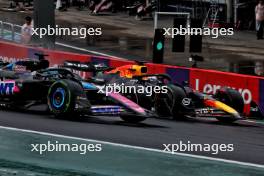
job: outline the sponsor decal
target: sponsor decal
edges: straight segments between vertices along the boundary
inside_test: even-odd
[[[0,85],[0,94],[3,95],[12,95],[14,92],[15,86],[15,82],[13,81],[4,81],[2,82],[1,80]]]
[[[2,56],[0,56],[0,61],[12,63],[18,61],[25,60],[23,59],[27,59],[29,58],[20,59],[22,58],[17,58]]]
[[[206,114],[213,113],[214,110],[210,108],[202,108],[198,109],[195,109],[195,112],[198,114]]]
[[[182,100],[182,104],[185,106],[189,106],[191,103],[191,99],[189,98],[185,98]]]
[[[201,90],[199,89],[200,85],[199,86],[200,81],[199,79],[195,79],[195,90],[205,92],[203,93],[210,94],[214,94],[220,89],[223,87],[229,87],[238,91],[242,96],[244,100],[245,105],[246,104],[250,104],[252,100],[252,92],[248,89],[238,88],[225,85],[224,86],[213,84],[204,84],[202,89]]]
[[[219,72],[220,71],[204,70],[191,70],[190,75],[190,84],[195,90],[209,94],[214,94],[222,87],[229,87],[234,89],[241,93],[242,96],[244,100],[245,106],[246,104],[244,111],[248,115],[250,111],[250,104],[252,100],[258,104],[259,102],[259,79],[255,77],[249,76],[240,75],[236,74]]]
[[[26,68],[26,66],[19,65],[15,65],[14,71],[21,72],[28,70]]]
[[[91,109],[93,113],[99,113],[97,114],[101,113],[114,114],[116,114],[117,115],[124,111],[124,110],[122,107],[118,106],[92,106]]]
[[[66,66],[72,68],[85,69],[83,70],[88,69],[91,67],[87,64],[75,62],[69,62],[67,61],[63,64]]]

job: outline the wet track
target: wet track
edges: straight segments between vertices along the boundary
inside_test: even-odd
[[[192,154],[204,155],[214,157],[259,164],[264,164],[264,125],[260,123],[241,122],[230,125],[222,124],[216,121],[200,120],[175,121],[158,119],[149,119],[138,125],[127,124],[123,122],[117,117],[86,118],[75,121],[59,119],[55,119],[51,116],[39,111],[29,112],[16,112],[1,110],[0,113],[0,126],[13,127],[38,131],[91,139],[99,140],[136,146],[159,149],[164,149],[163,144],[177,144],[181,141],[202,144],[234,144],[234,152],[221,152],[217,155],[214,155],[206,153],[194,153]]]

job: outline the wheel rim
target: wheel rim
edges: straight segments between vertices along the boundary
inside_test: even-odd
[[[54,92],[52,96],[52,105],[56,108],[60,108],[64,105],[65,99],[65,90],[63,88],[59,87],[54,91]]]

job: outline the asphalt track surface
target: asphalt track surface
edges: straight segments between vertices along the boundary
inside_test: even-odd
[[[11,127],[38,131],[70,136],[104,141],[143,147],[158,149],[164,149],[163,144],[179,144],[180,141],[201,144],[234,144],[234,152],[220,152],[219,154],[215,155],[207,153],[191,152],[192,154],[201,155],[257,164],[264,164],[264,125],[260,123],[244,122],[238,122],[231,125],[223,124],[216,121],[200,120],[191,119],[184,121],[176,121],[161,119],[148,119],[142,123],[137,125],[125,123],[117,117],[87,117],[75,120],[57,119],[50,115],[38,110],[22,112],[16,112],[8,110],[0,110],[0,126]]]

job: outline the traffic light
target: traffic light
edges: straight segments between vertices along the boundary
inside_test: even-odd
[[[155,32],[153,46],[153,63],[163,63],[164,49],[165,36],[164,33],[165,33],[164,29],[155,29]]]
[[[172,40],[172,52],[184,52],[185,50],[185,35],[180,35],[178,34],[177,36],[176,34]],[[174,28],[179,29],[180,29],[181,25],[184,29],[186,26],[186,18],[174,18]]]
[[[193,52],[201,53],[202,51],[202,34],[194,34],[190,36],[190,50],[191,54]],[[203,26],[202,21],[201,19],[191,19],[191,23],[190,25],[191,29],[196,28],[200,28],[201,30]]]

